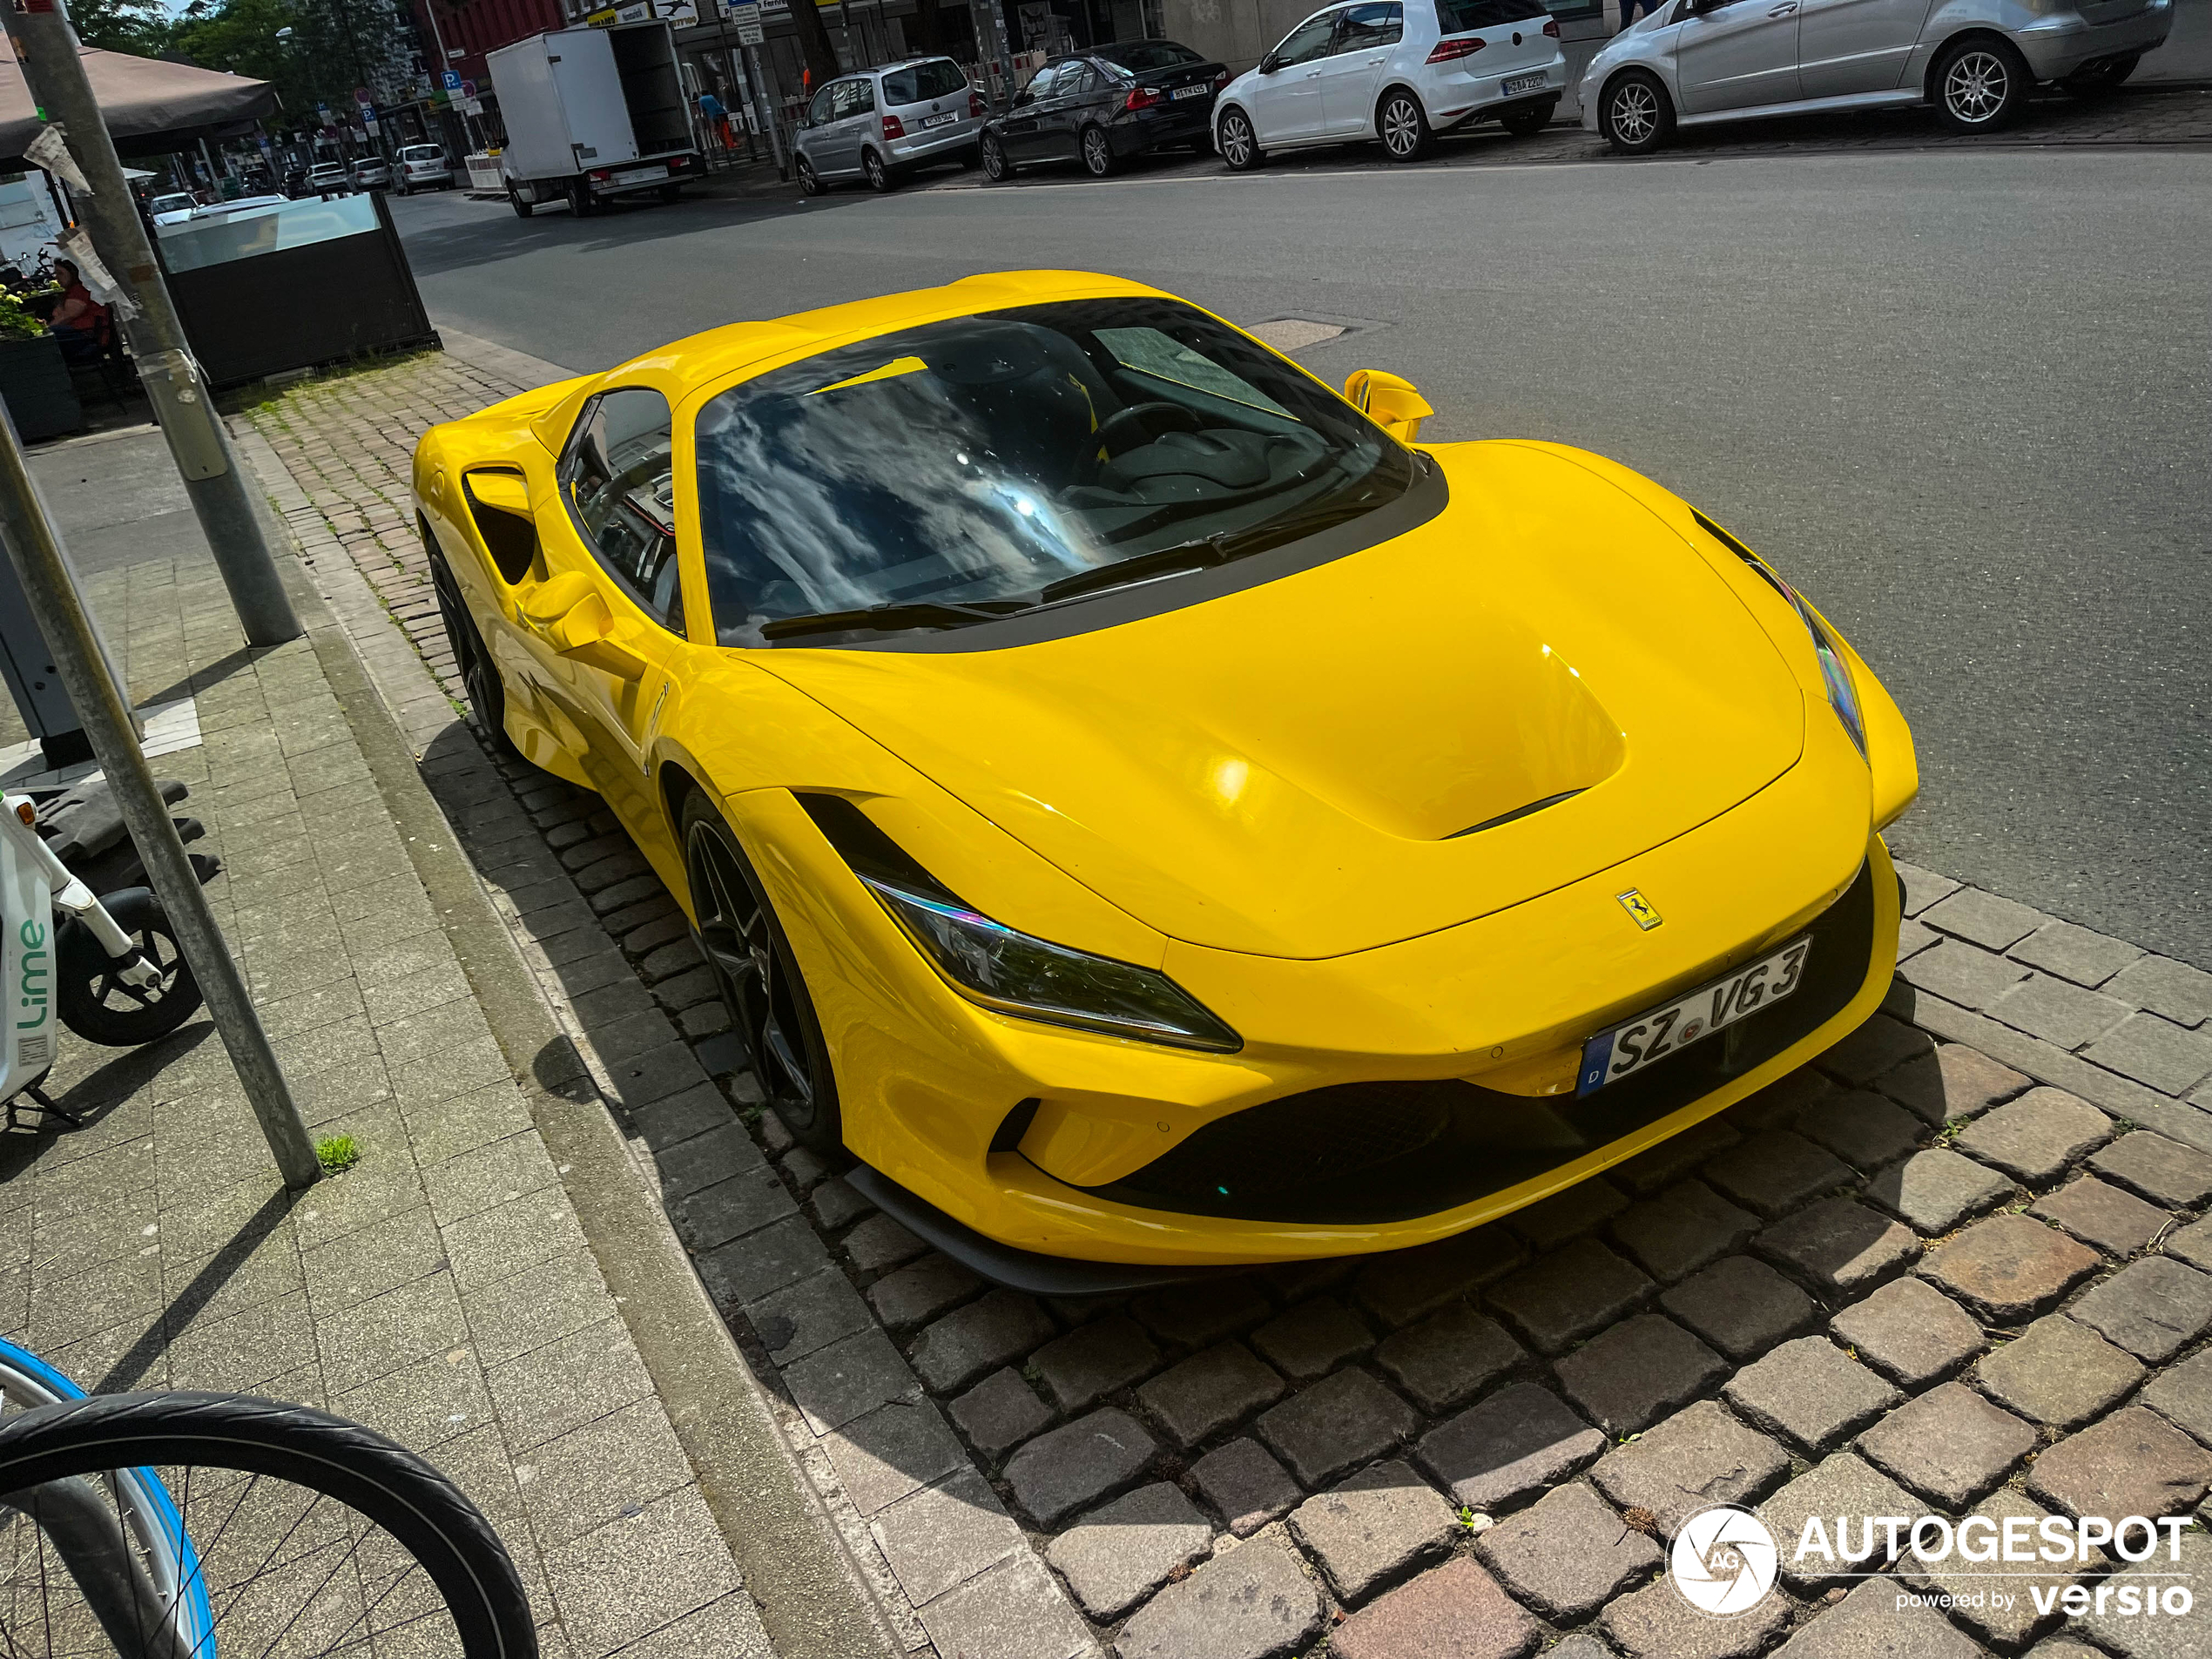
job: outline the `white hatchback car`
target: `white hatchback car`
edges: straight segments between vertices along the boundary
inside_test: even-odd
[[[1547,125],[1568,84],[1559,28],[1541,0],[1356,0],[1317,12],[1299,24],[1257,67],[1234,80],[1218,95],[1214,111],[1215,147],[1233,171],[1258,166],[1270,151],[1379,138],[1392,158],[1408,162],[1426,154],[1434,134],[1494,118],[1516,137],[1532,134]]]

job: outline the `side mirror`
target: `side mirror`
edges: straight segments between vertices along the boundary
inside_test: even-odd
[[[1271,52],[1257,64],[1258,72],[1264,76],[1271,75],[1278,71],[1282,65],[1278,57]]]
[[[1365,369],[1355,371],[1346,381],[1343,393],[1351,402],[1401,442],[1410,444],[1417,441],[1421,421],[1436,412],[1406,379],[1381,371]]]
[[[471,471],[463,476],[469,496],[475,503],[520,516],[531,516],[527,482],[518,474],[499,471]]]
[[[1032,100],[1032,93],[1025,88],[1015,93],[1011,101],[1011,106],[1018,108],[1028,105]]]

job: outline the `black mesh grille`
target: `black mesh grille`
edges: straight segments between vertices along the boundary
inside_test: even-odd
[[[1841,1011],[1865,981],[1872,943],[1874,908],[1871,865],[1836,904],[1815,921],[1804,983],[1795,995],[1588,1097],[1531,1097],[1499,1093],[1464,1081],[1335,1085],[1267,1103],[1206,1124],[1163,1156],[1121,1180],[1089,1190],[1101,1197],[1140,1208],[1251,1220],[1353,1225],[1408,1219],[1455,1207],[1519,1184],[1616,1141],[1683,1108],[1777,1055]]]

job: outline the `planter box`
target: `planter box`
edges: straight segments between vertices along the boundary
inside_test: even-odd
[[[26,443],[84,429],[87,424],[58,341],[50,335],[28,339],[0,340],[0,399],[3,399],[22,440]]]

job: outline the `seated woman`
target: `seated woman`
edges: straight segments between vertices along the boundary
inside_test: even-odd
[[[71,364],[88,364],[98,361],[112,338],[109,308],[96,300],[83,284],[77,266],[68,260],[56,261],[55,278],[63,295],[51,318],[48,330],[60,341],[64,360]]]

